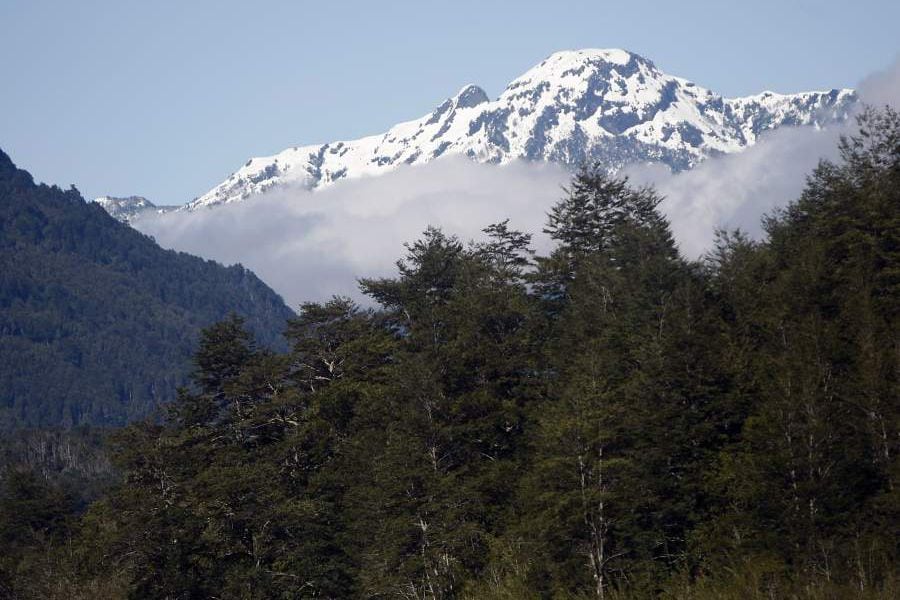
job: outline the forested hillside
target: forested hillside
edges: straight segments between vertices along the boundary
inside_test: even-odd
[[[0,152],[0,424],[0,428],[28,426],[120,425],[148,414],[175,397],[176,388],[186,382],[199,330],[233,312],[246,316],[248,326],[263,345],[284,344],[280,334],[285,320],[293,314],[273,291],[241,266],[226,267],[185,254],[162,250],[153,240],[114,220],[98,205],[85,202],[77,191],[35,184],[27,172],[17,169],[6,154]]]
[[[364,310],[345,298],[305,306],[287,328],[290,351],[276,354],[256,346],[239,317],[205,329],[197,352],[194,385],[180,394],[164,424],[134,424],[116,435],[110,450],[123,482],[79,516],[52,487],[20,477],[0,500],[0,517],[34,515],[26,527],[5,529],[4,593],[15,598],[319,598],[494,599],[657,598],[896,598],[900,593],[900,458],[900,115],[889,110],[864,115],[858,136],[842,142],[842,161],[818,167],[800,199],[765,220],[767,239],[755,243],[738,232],[722,232],[715,250],[699,263],[681,257],[654,191],[589,170],[579,174],[548,217],[547,230],[557,244],[550,256],[534,256],[527,236],[502,223],[486,227],[489,241],[468,246],[434,228],[410,245],[395,277],[361,282],[379,308]]]

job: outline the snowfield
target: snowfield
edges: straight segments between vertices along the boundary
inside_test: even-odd
[[[385,133],[354,140],[293,147],[272,156],[252,158],[215,188],[186,205],[182,211],[236,202],[285,184],[312,190],[327,187],[337,181],[384,174],[404,165],[426,164],[443,156],[460,155],[482,163],[505,164],[518,159],[555,162],[570,168],[597,162],[613,173],[632,163],[661,163],[674,172],[690,169],[708,157],[739,152],[754,144],[762,133],[784,126],[821,125],[846,120],[858,98],[852,89],[782,94],[768,92],[741,98],[728,99],[685,79],[662,73],[651,61],[626,50],[584,50],[557,52],[510,83],[495,101],[476,85],[467,85],[427,115],[392,127]]]

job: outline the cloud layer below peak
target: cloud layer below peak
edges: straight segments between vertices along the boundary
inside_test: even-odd
[[[547,253],[551,242],[541,233],[549,209],[561,198],[571,175],[554,164],[518,162],[502,166],[479,164],[457,157],[448,157],[420,166],[408,167],[377,177],[345,181],[317,192],[285,187],[246,201],[204,210],[147,216],[132,223],[163,245],[229,264],[240,263],[254,271],[294,307],[306,300],[322,300],[339,293],[360,299],[357,278],[394,274],[396,260],[404,255],[403,243],[415,240],[428,225],[435,225],[464,240],[479,239],[484,226],[509,218],[512,227],[534,234],[534,249]],[[808,175],[822,159],[836,159],[839,136],[854,131],[853,122],[829,129],[783,128],[772,132],[744,152],[709,159],[689,172],[673,174],[660,165],[633,165],[624,172],[637,184],[653,184],[665,198],[661,207],[669,219],[683,254],[696,259],[712,244],[716,227],[740,228],[759,236],[761,216],[799,197]],[[860,97],[869,104],[900,106],[900,59],[889,68],[866,78],[860,85]]]

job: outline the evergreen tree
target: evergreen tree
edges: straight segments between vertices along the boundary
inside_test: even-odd
[[[0,489],[0,534],[9,553],[0,563],[2,593],[13,598],[490,598],[894,598],[900,590],[898,490],[900,441],[898,292],[900,247],[900,116],[889,110],[865,113],[859,135],[841,142],[842,161],[818,166],[800,199],[766,219],[766,240],[752,241],[740,232],[720,232],[714,249],[698,264],[680,257],[655,193],[598,173],[582,172],[549,217],[547,230],[558,245],[549,257],[533,257],[528,235],[510,229],[506,221],[486,227],[487,240],[468,246],[432,227],[408,247],[396,277],[362,281],[362,289],[381,305],[368,310],[343,297],[304,305],[286,329],[290,350],[280,354],[258,348],[240,318],[232,316],[201,334],[192,385],[182,388],[164,423],[138,423],[113,436],[110,450],[123,479],[82,514],[49,469],[10,470]],[[23,236],[41,231],[36,213],[18,223]],[[57,448],[55,438],[37,434],[25,437]]]

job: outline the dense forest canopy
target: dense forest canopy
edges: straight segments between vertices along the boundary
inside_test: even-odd
[[[485,228],[489,241],[467,245],[433,227],[409,245],[395,277],[360,282],[379,307],[365,310],[344,298],[305,306],[287,326],[288,352],[274,352],[257,346],[241,318],[233,317],[204,330],[195,359],[194,384],[180,392],[164,423],[134,424],[112,437],[110,452],[122,479],[82,514],[70,509],[58,486],[18,470],[0,500],[7,555],[2,564],[6,595],[19,598],[634,598],[896,598],[900,591],[897,567],[900,511],[900,115],[888,109],[863,114],[858,135],[841,142],[842,161],[815,169],[801,198],[765,220],[766,240],[754,242],[738,232],[721,232],[716,247],[699,263],[681,257],[655,192],[588,170],[578,175],[548,218],[547,231],[557,244],[547,257],[532,254],[528,236],[501,222]]]
[[[27,172],[17,169],[6,154],[0,151],[0,384],[0,429],[28,426],[120,425],[149,414],[176,397],[176,388],[188,382],[191,356],[202,329],[234,312],[245,316],[250,329],[263,345],[284,344],[280,334],[285,319],[293,315],[278,295],[240,265],[227,267],[186,254],[163,250],[150,238],[114,220],[100,206],[85,202],[77,191],[35,184]]]

